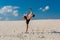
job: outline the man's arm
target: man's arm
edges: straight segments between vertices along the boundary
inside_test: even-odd
[[[31,7],[30,10],[30,14],[33,14],[32,9]]]

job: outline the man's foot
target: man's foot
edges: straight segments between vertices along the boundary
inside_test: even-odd
[[[30,32],[24,32],[28,34]]]

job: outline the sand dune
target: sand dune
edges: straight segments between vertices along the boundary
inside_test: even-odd
[[[0,21],[0,40],[25,40],[26,39],[27,40],[46,40],[44,39],[49,40],[60,40],[60,35],[59,37],[60,33],[59,35],[60,29],[60,20],[31,20],[29,26],[29,33],[27,34],[25,33],[26,25],[24,20],[22,21]],[[33,39],[32,37],[33,35]],[[54,33],[55,32],[57,33]],[[39,34],[39,35],[38,36],[38,34]],[[28,39],[28,37],[29,37],[29,38]],[[23,39],[23,38],[24,38],[24,39]]]

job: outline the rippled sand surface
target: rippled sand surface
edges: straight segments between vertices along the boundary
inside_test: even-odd
[[[8,35],[9,34],[5,35],[0,35],[0,40],[60,40],[60,33],[49,33],[39,32],[35,32],[25,33],[21,32],[23,33],[20,33],[16,35],[12,34]]]
[[[25,21],[0,21],[0,40],[60,40],[60,20],[31,20],[29,26],[29,32],[27,33],[25,33],[26,27]]]

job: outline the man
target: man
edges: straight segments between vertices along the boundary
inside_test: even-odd
[[[26,15],[22,17],[26,20],[26,24],[27,28],[26,26],[26,32],[28,32],[28,26],[31,18],[36,16],[32,13],[32,9],[30,7],[30,14],[28,16],[28,13],[24,14]]]

